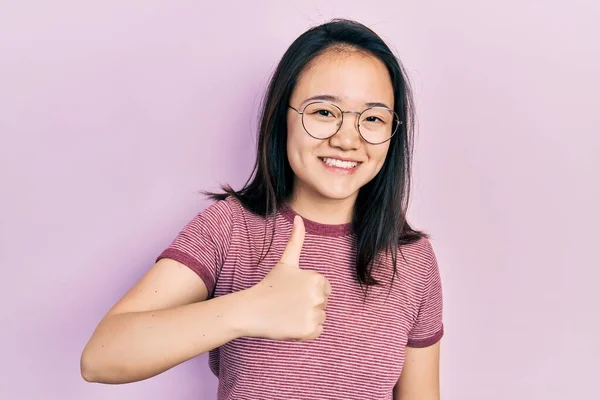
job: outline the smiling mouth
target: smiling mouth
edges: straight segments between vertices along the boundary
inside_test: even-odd
[[[356,168],[359,164],[360,166],[360,162],[352,161],[344,161],[336,159],[325,157],[319,159],[326,165],[332,167],[344,169],[349,170]]]

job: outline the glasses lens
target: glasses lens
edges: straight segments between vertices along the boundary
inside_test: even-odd
[[[342,121],[342,113],[338,108],[331,104],[319,102],[309,104],[304,110],[303,115],[303,123],[306,130],[310,135],[316,138],[323,139],[330,137],[336,133]]]
[[[394,134],[398,126],[398,119],[393,111],[386,108],[375,107],[367,110],[362,114],[359,123],[360,132],[364,139],[369,142],[375,144],[382,143],[390,139]]]

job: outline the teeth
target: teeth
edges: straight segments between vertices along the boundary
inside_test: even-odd
[[[343,161],[331,158],[323,158],[322,161],[328,165],[333,166],[340,168],[350,169],[355,167],[359,164],[357,162],[345,161]]]

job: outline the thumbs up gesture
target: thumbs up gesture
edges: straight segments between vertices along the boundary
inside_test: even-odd
[[[298,340],[302,341],[318,338],[322,332],[326,317],[325,310],[327,299],[331,292],[330,282],[322,275],[314,271],[300,269],[299,260],[305,236],[305,229],[301,217],[295,216],[292,233],[289,241],[280,260],[272,269],[262,281],[252,288],[254,307],[252,327],[249,331],[250,336],[260,337],[277,340]]]

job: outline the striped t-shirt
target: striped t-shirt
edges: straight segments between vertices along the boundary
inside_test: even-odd
[[[402,246],[397,258],[398,272],[390,289],[392,270],[391,256],[382,256],[373,271],[373,277],[383,284],[371,288],[366,299],[355,275],[356,238],[350,224],[326,225],[304,219],[306,233],[300,260],[300,268],[316,270],[330,281],[333,290],[327,304],[327,317],[321,337],[307,342],[283,341],[245,337],[234,340],[210,352],[208,365],[219,379],[218,400],[241,399],[362,399],[392,399],[394,387],[402,371],[406,346],[423,347],[436,343],[443,336],[441,282],[435,256],[429,241],[425,239]],[[237,200],[230,198],[215,202],[195,217],[180,233],[159,258],[170,258],[185,264],[201,277],[209,290],[209,296],[222,296],[251,287],[261,281],[280,258],[290,237],[295,211],[287,205],[283,205],[274,218],[260,217],[243,208]],[[277,227],[269,253],[259,262],[270,241],[273,224]]]

